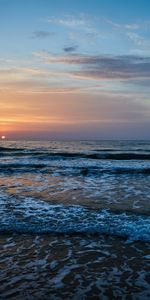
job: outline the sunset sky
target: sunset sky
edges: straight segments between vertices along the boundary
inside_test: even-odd
[[[10,139],[146,139],[150,139],[150,0],[38,0],[0,0],[0,134]]]

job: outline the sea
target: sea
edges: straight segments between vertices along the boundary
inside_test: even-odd
[[[150,299],[150,149],[150,141],[14,141],[5,141],[0,141],[0,299],[25,300],[43,299],[56,300],[117,299],[138,300]]]

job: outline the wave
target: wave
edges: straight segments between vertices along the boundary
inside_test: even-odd
[[[42,160],[47,159],[83,159],[102,160],[150,160],[150,154],[144,153],[121,152],[119,153],[108,153],[101,151],[104,153],[84,153],[56,152],[45,152],[31,151],[16,149],[10,149],[9,147],[9,151],[4,151],[0,150],[0,155],[3,156],[7,154],[7,156],[31,156],[32,158],[37,157]]]
[[[41,171],[47,166],[44,164],[36,164],[38,163],[34,164],[28,163],[24,164],[18,163],[10,163],[8,164],[0,164],[0,172],[4,174],[16,173],[19,172],[23,173],[30,172],[28,173],[38,171],[40,170]]]
[[[104,160],[150,160],[150,154],[146,154],[128,153],[100,153],[102,154],[96,153],[77,153],[59,152],[53,152],[55,153],[39,154],[34,153],[36,154],[34,155],[39,155],[41,159],[79,159],[77,158],[81,159]]]
[[[116,174],[121,175],[125,174],[126,175],[135,175],[137,174],[150,175],[150,169],[149,167],[143,168],[138,168],[118,167],[114,167],[111,169],[103,169],[91,167],[83,168],[81,168],[80,174],[83,176],[89,176],[96,175],[94,176],[105,174],[115,175]]]
[[[132,241],[138,240],[146,242],[150,242],[150,218],[146,216],[122,213],[118,214],[112,212],[108,210],[95,211],[76,205],[69,206],[59,205],[51,205],[45,202],[35,200],[31,198],[27,198],[18,203],[16,199],[9,201],[9,206],[6,199],[1,200],[0,219],[0,233],[8,233],[12,232],[17,233],[54,234],[104,234],[114,236],[122,237]]]
[[[31,150],[27,149],[16,148],[12,148],[0,147],[0,156],[6,156],[4,155],[11,156],[34,156],[32,157],[41,155],[45,152],[41,151],[37,151],[36,149],[34,150],[35,149]]]
[[[91,151],[100,152],[112,152],[112,153],[116,152],[121,153],[121,152],[128,153],[140,153],[138,152],[150,153],[150,149],[141,148],[137,148],[130,150],[132,149],[128,149],[114,148],[104,148],[100,149],[95,149]]]
[[[13,152],[23,151],[26,150],[22,148],[18,148],[4,147],[0,147],[0,152],[4,152],[5,151],[10,152],[8,151]]]
[[[78,166],[57,166],[57,168],[56,168],[55,164],[54,166],[42,163],[32,163],[26,162],[28,163],[6,163],[0,164],[0,173],[6,174],[17,173],[31,173],[38,172],[45,173],[45,174],[49,173],[53,174],[57,170],[57,174],[71,176],[80,176],[87,177],[96,176],[101,176],[105,174],[116,175],[143,175],[150,175],[150,167],[145,167],[141,166],[141,167],[136,166],[132,167],[116,167],[112,166],[111,168],[105,168],[101,166],[100,167],[96,166],[90,166],[86,167]]]
[[[85,155],[85,158],[94,159],[99,159],[116,160],[150,160],[150,154],[144,154],[128,153],[114,153],[116,154],[109,153],[106,153],[102,154],[89,154]]]

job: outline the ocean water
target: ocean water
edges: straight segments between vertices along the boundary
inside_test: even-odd
[[[150,278],[149,274],[150,260],[150,142],[146,141],[87,141],[15,142],[1,141],[0,148],[0,279],[0,299],[143,299],[150,299]]]

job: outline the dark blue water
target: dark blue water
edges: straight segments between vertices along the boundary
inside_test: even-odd
[[[150,142],[140,141],[136,142],[126,141],[114,142],[108,141],[50,142],[9,142],[3,141],[0,146],[0,182],[1,186],[0,209],[0,232],[39,233],[77,233],[104,234],[120,236],[133,240],[150,241],[150,220],[149,216],[150,208]]]

